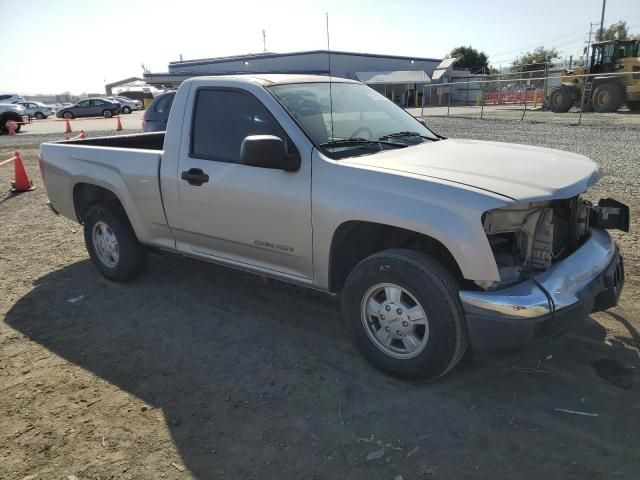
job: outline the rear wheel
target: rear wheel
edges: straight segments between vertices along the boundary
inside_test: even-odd
[[[115,282],[124,282],[132,279],[140,275],[146,265],[148,252],[146,248],[138,240],[122,207],[115,204],[99,204],[91,207],[86,216],[84,223],[84,234],[86,247],[92,261],[104,277]]]
[[[464,354],[468,344],[466,323],[458,294],[459,289],[456,280],[447,269],[427,255],[409,250],[395,249],[377,253],[360,262],[349,275],[343,291],[342,307],[345,320],[349,323],[356,345],[368,361],[381,370],[400,377],[416,379],[434,379],[445,374],[457,364]]]
[[[43,113],[39,112],[36,112],[34,115],[35,118],[39,120],[42,120],[46,118],[46,117]]]
[[[573,100],[572,99],[568,87],[562,86],[555,89],[551,94],[549,99],[549,103],[551,111],[555,113],[565,113],[569,111],[573,104]]]
[[[628,107],[631,112],[640,112],[640,101],[627,101],[626,103]]]
[[[122,109],[122,113],[126,114],[130,114],[131,112],[131,108],[127,106],[124,106]]]
[[[110,110],[104,110],[103,112],[103,116],[106,118],[110,118],[114,115],[113,114]]]
[[[609,113],[617,111],[624,104],[624,90],[622,86],[616,83],[608,82],[609,83],[604,83],[597,86],[593,94],[592,101],[594,111],[600,113]]]

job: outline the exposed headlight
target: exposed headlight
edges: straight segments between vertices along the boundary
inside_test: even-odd
[[[483,226],[496,260],[501,279],[499,284],[512,283],[522,280],[530,273],[545,270],[555,262],[573,252],[587,236],[591,204],[577,196],[570,199],[528,203],[490,211],[483,214]],[[480,285],[487,289],[492,286]]]

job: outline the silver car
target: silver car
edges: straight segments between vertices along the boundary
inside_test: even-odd
[[[120,96],[116,96],[112,97],[107,97],[110,101],[118,102],[121,106],[121,112],[124,114],[128,114],[136,110],[140,110],[142,106],[141,102],[124,97]]]
[[[49,116],[54,114],[54,110],[52,106],[39,102],[31,102],[25,101],[23,102],[18,102],[18,104],[24,107],[26,112],[30,117],[35,118],[40,120],[45,119]]]

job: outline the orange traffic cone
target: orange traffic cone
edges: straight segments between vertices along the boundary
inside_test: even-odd
[[[29,191],[34,190],[33,184],[28,177],[19,153],[20,152],[16,151],[14,163],[15,171],[14,181],[12,183],[12,192],[17,193]]]
[[[65,133],[72,133],[72,129],[69,121],[67,118],[66,123]]]
[[[16,124],[13,120],[9,120],[6,125],[7,127],[8,135],[15,135],[16,125]]]
[[[116,131],[122,131],[123,129],[120,119],[119,115],[117,118],[117,122]]]

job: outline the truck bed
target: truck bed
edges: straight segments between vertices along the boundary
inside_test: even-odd
[[[75,201],[88,189],[102,189],[113,193],[120,201],[140,241],[144,243],[172,246],[172,238],[168,228],[163,208],[158,175],[163,154],[164,132],[150,133],[82,139],[42,144],[40,152],[43,178],[52,207],[61,214],[72,219],[77,218]]]
[[[100,137],[63,141],[58,143],[76,145],[98,146],[114,148],[127,148],[149,150],[156,150],[161,151],[163,147],[165,132],[153,132],[146,133]]]

